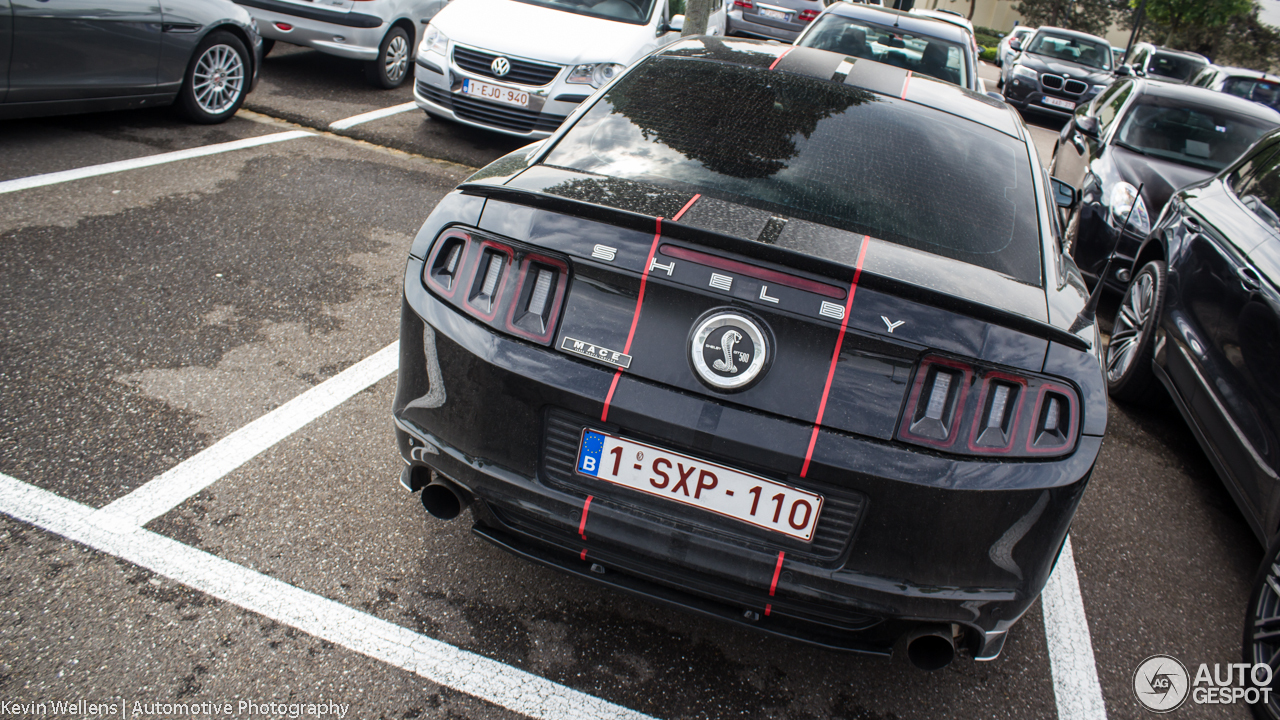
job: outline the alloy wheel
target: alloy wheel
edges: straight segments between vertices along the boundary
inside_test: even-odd
[[[1155,300],[1155,282],[1151,273],[1141,273],[1129,287],[1117,312],[1112,334],[1107,350],[1106,361],[1107,380],[1112,383],[1118,382],[1128,371],[1143,339]]]
[[[224,112],[235,104],[243,91],[245,76],[245,65],[239,54],[231,46],[219,44],[209,47],[198,60],[193,73],[194,98],[200,108],[211,115],[217,115]]]
[[[396,35],[391,40],[387,47],[385,58],[385,72],[387,80],[394,84],[399,82],[406,72],[408,67],[408,56],[409,44],[406,38],[400,35]]]
[[[1251,664],[1268,664],[1272,669],[1272,690],[1269,701],[1265,706],[1259,705],[1254,707],[1256,717],[1280,718],[1280,694],[1276,692],[1277,678],[1280,673],[1280,558],[1273,557],[1265,570],[1259,586],[1254,591],[1255,597],[1246,619],[1245,660]]]

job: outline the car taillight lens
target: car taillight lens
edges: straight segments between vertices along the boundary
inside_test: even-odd
[[[445,301],[492,327],[544,345],[550,344],[566,291],[569,271],[566,261],[523,248],[519,245],[482,237],[454,227],[442,233],[434,244],[422,271],[423,284]]]
[[[800,11],[799,15],[799,19],[805,22],[809,22],[816,18],[820,14],[818,10],[808,9]]]
[[[1013,374],[947,358],[927,356],[919,364],[897,435],[898,440],[958,454],[1027,457],[1066,454],[1074,448],[1080,423],[1078,393],[1064,384],[1033,376]]]
[[[752,0],[734,0],[733,7],[740,8],[749,10],[754,7]]]

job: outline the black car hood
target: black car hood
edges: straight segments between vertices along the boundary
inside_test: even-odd
[[[1119,172],[1121,178],[1135,186],[1143,185],[1143,196],[1153,223],[1174,192],[1183,187],[1206,179],[1213,175],[1214,171],[1185,165],[1137,153],[1117,145],[1111,145],[1108,154]]]
[[[1112,78],[1109,72],[1083,65],[1050,58],[1025,51],[1018,60],[1018,64],[1029,68],[1039,73],[1048,73],[1060,75],[1068,78],[1081,80],[1093,84],[1109,84]]]

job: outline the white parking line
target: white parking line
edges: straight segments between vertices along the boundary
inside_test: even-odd
[[[416,103],[410,102],[369,112],[336,121],[330,124],[329,128],[335,130],[346,129],[356,125],[416,109]]]
[[[95,522],[126,532],[162,515],[322,415],[397,370],[399,345],[397,341],[232,433],[221,440],[126,495],[97,511]]]
[[[7,193],[82,179],[233,151],[314,135],[306,131],[288,131],[278,133],[148,156],[0,182],[0,194]]]
[[[358,653],[414,673],[426,679],[539,720],[653,720],[650,717],[496,661],[409,630],[141,528],[122,533],[97,525],[93,509],[0,473],[0,512],[152,571],[187,586]]]
[[[1107,716],[1098,677],[1092,643],[1084,608],[1070,538],[1065,543],[1055,569],[1042,592],[1041,601],[1050,665],[1059,720],[1105,720]]]

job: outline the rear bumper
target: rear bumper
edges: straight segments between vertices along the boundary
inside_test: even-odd
[[[387,29],[387,23],[380,17],[359,13],[345,13],[301,7],[272,0],[236,0],[246,7],[255,19],[259,33],[265,38],[313,48],[325,53],[354,60],[375,60]],[[279,23],[288,26],[289,30],[280,29]]]
[[[775,39],[790,43],[797,39],[801,32],[808,26],[804,23],[791,23],[775,25],[771,25],[749,19],[739,10],[727,12],[726,23],[726,35],[744,35],[768,39]]]
[[[668,604],[825,647],[868,653],[889,653],[904,632],[921,625],[953,625],[963,630],[963,647],[980,660],[997,656],[1007,631],[1038,596],[1057,557],[1102,439],[1083,436],[1075,453],[1056,461],[1006,463],[947,461],[902,447],[823,430],[807,481],[779,468],[800,467],[811,426],[699,399],[623,374],[606,423],[596,422],[615,373],[555,351],[499,335],[459,314],[421,288],[421,260],[409,259],[401,326],[401,370],[393,410],[400,453],[407,463],[429,467],[450,478],[472,497],[478,535],[528,559]],[[820,546],[770,536],[680,505],[588,482],[572,473],[576,434],[584,425],[631,436],[818,491],[851,518]],[[717,434],[699,432],[699,420],[708,405],[720,416]],[[607,570],[602,576],[590,570],[594,563]]]

